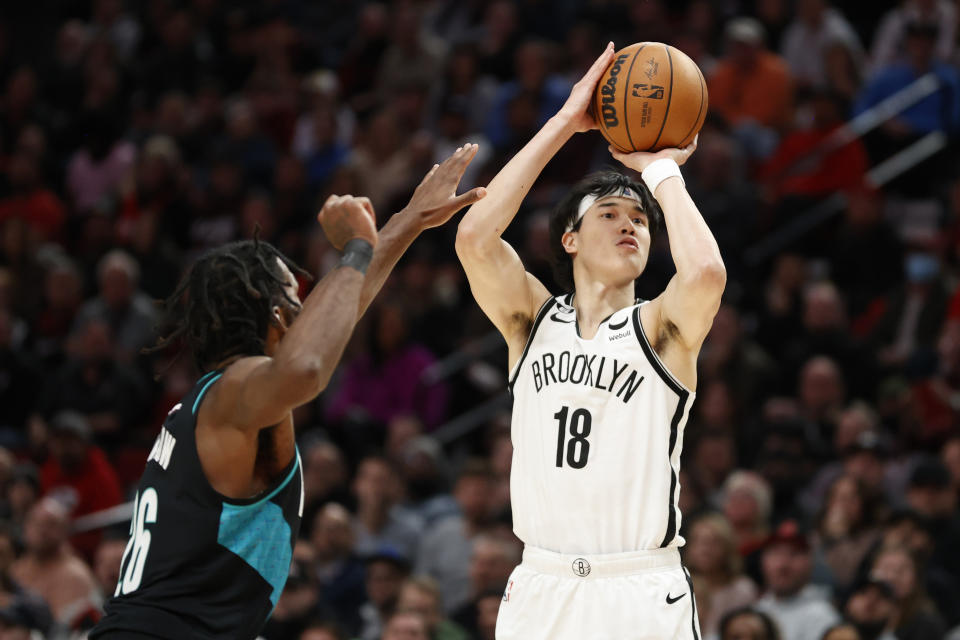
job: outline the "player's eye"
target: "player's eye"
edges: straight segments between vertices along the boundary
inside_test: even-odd
[[[637,217],[633,219],[634,224],[643,225],[645,225],[645,220],[642,218]]]
[[[602,215],[603,218],[611,219],[614,217],[612,213],[608,212],[604,212]]]

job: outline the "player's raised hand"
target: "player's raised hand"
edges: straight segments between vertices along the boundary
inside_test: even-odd
[[[641,152],[625,153],[618,150],[611,145],[608,149],[613,157],[627,167],[641,173],[649,164],[658,159],[667,158],[673,159],[679,165],[683,165],[697,148],[699,133],[691,143],[682,148],[668,148],[655,152]]]
[[[374,247],[377,242],[376,220],[374,210],[369,198],[347,195],[341,196],[331,195],[326,201],[318,215],[318,219],[330,243],[338,250],[343,250],[344,246],[352,239],[364,239]]]
[[[478,145],[468,144],[459,148],[449,157],[440,164],[434,166],[426,175],[416,189],[405,211],[417,216],[422,229],[440,226],[449,220],[457,211],[478,201],[486,195],[486,190],[480,186],[457,196],[456,191],[467,167],[477,153]]]
[[[558,116],[576,132],[581,132],[598,128],[596,120],[590,109],[598,82],[606,69],[612,63],[614,56],[614,42],[609,42],[605,50],[597,59],[583,77],[574,85],[568,98],[558,114]]]

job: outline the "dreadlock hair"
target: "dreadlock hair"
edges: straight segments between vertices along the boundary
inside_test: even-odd
[[[182,338],[196,365],[203,372],[211,370],[220,362],[232,356],[263,355],[268,326],[273,322],[273,307],[285,301],[292,305],[297,304],[287,294],[284,287],[287,283],[276,259],[280,259],[292,272],[310,278],[308,274],[269,243],[260,241],[256,232],[254,239],[231,243],[209,251],[198,259],[184,276],[173,293],[165,302],[164,325],[172,329],[153,346],[144,352],[159,352]]]
[[[588,175],[574,186],[570,192],[561,200],[551,215],[549,227],[549,236],[551,245],[553,273],[557,284],[569,292],[574,291],[573,270],[573,258],[563,249],[562,238],[568,226],[572,223],[574,231],[580,230],[582,220],[576,220],[580,202],[586,196],[591,194],[600,197],[615,195],[625,188],[631,189],[639,195],[641,206],[647,217],[652,243],[660,227],[663,215],[659,205],[643,181],[637,181],[617,171],[605,170]]]

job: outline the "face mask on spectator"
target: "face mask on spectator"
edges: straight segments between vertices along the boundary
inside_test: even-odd
[[[936,256],[927,252],[913,252],[906,257],[905,266],[907,279],[912,283],[926,283],[932,280],[937,274],[939,270],[939,263]]]

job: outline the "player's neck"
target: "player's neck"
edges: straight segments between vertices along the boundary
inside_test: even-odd
[[[634,288],[633,282],[620,286],[612,286],[596,281],[582,281],[577,284],[573,298],[573,305],[576,310],[578,324],[582,335],[586,338],[592,337],[602,321],[618,310],[625,308],[635,303]]]

